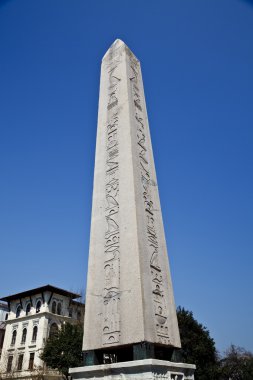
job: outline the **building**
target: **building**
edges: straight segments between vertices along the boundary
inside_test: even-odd
[[[57,371],[50,371],[46,369],[44,363],[40,358],[40,354],[46,340],[50,335],[55,333],[65,322],[76,323],[82,323],[84,312],[84,304],[75,300],[81,297],[75,293],[54,287],[55,286],[48,285],[33,289],[1,298],[1,300],[7,303],[9,312],[6,322],[6,329],[1,358],[0,363],[0,370],[3,377],[22,378],[30,378],[39,375],[51,375],[57,376]]]
[[[1,354],[4,340],[5,330],[5,322],[8,316],[8,305],[5,303],[0,302],[0,357],[1,359]]]

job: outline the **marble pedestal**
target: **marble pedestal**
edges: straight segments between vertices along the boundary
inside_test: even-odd
[[[145,359],[143,360],[139,360],[133,361],[99,365],[71,368],[69,371],[73,380],[82,379],[92,379],[94,380],[102,378],[106,380],[156,380],[160,379],[177,380],[194,380],[194,371],[196,367],[195,365],[183,363],[176,363],[168,361],[153,359]]]

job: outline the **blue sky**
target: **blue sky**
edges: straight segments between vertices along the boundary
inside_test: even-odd
[[[253,180],[252,176],[253,110],[253,2],[240,0],[159,0],[153,1],[25,0],[1,0],[0,5],[0,167],[1,176],[0,197],[0,295],[3,296],[49,283],[56,286],[77,291],[85,288],[88,252],[100,64],[103,55],[116,38],[121,38],[133,51],[141,62],[166,235],[173,280],[176,304],[193,311],[195,317],[209,329],[220,352],[233,343],[253,351],[253,304],[252,300],[253,234]]]

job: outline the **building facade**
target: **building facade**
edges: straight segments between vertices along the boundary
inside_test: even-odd
[[[39,374],[42,375],[49,374],[57,376],[56,371],[48,371],[40,357],[42,350],[47,339],[51,334],[55,334],[61,327],[61,325],[67,322],[72,323],[78,323],[83,321],[84,309],[84,305],[76,300],[80,295],[49,285],[1,298],[8,306],[8,318],[6,321],[6,330],[4,339],[0,364],[0,371],[2,377],[23,378],[33,377]]]
[[[5,303],[0,302],[0,359],[1,357],[2,349],[4,340],[5,330],[5,322],[8,316],[8,305]]]

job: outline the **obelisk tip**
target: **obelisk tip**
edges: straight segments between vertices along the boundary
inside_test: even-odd
[[[119,49],[120,48],[124,48],[124,47],[128,49],[130,52],[130,50],[125,43],[125,42],[118,38],[112,43],[112,44],[105,54],[103,58],[103,61],[108,55],[113,54],[113,52]]]
[[[112,46],[116,45],[114,46],[118,45],[116,46],[118,47],[122,45],[126,45],[125,44],[121,39],[117,39],[113,42]]]

